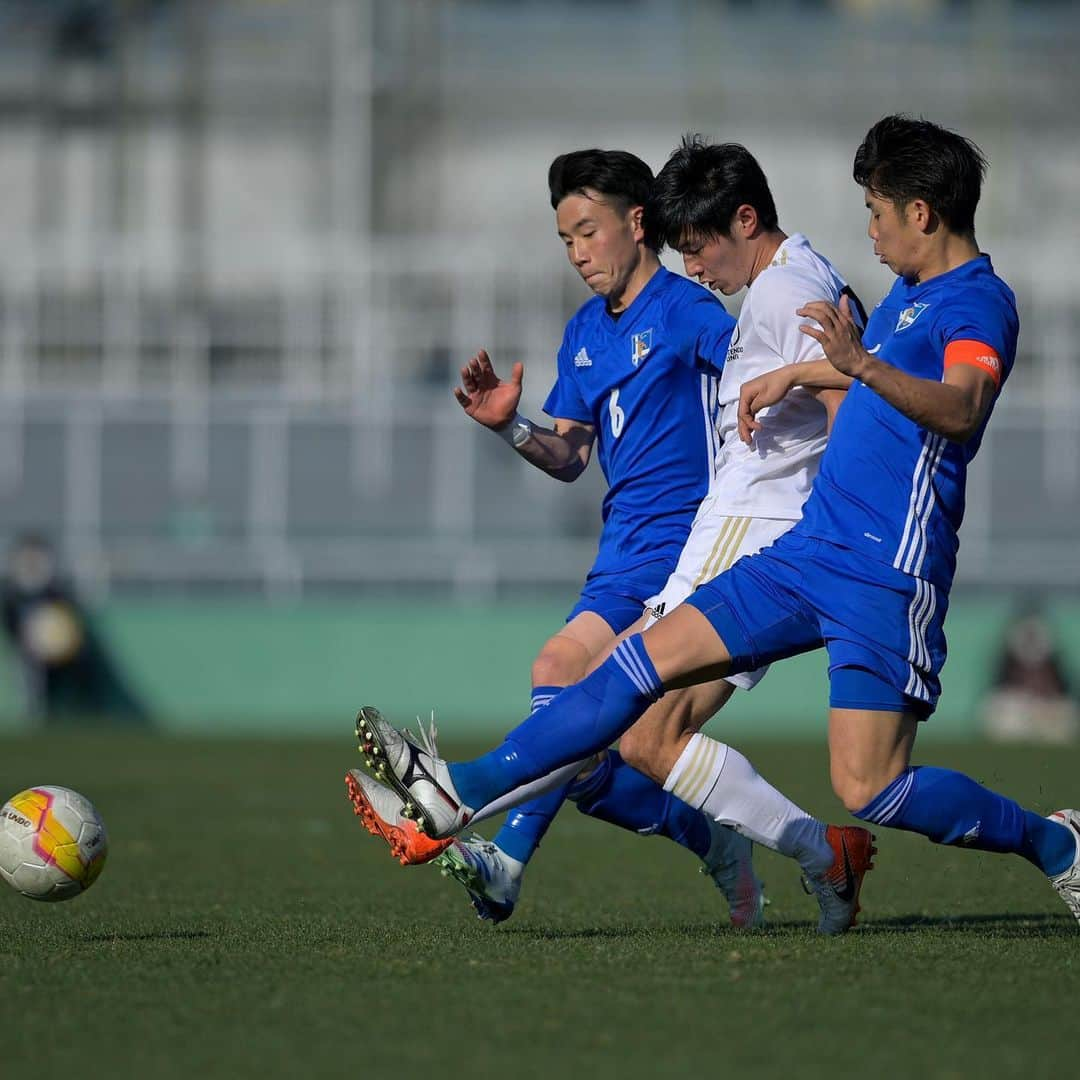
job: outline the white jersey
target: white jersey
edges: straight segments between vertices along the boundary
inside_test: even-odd
[[[794,233],[781,244],[769,266],[750,285],[733,334],[719,388],[719,446],[710,493],[714,507],[722,515],[795,521],[801,517],[801,508],[811,489],[827,439],[827,420],[824,407],[805,389],[796,388],[777,404],[756,415],[763,427],[754,434],[753,446],[747,446],[738,438],[737,421],[740,387],[747,381],[784,365],[822,357],[821,344],[798,329],[804,320],[794,313],[808,302],[825,299],[837,305],[845,283],[831,264],[811,247],[804,235]]]

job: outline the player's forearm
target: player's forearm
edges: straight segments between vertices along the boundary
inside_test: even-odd
[[[837,389],[822,389],[820,390],[810,390],[811,395],[823,406],[826,412],[827,422],[826,428],[827,434],[831,434],[837,413],[846,396],[846,391]]]
[[[827,359],[822,359],[787,365],[785,370],[789,375],[792,389],[799,386],[812,390],[847,390],[854,380],[836,369]]]
[[[572,482],[583,472],[587,462],[582,458],[580,447],[576,446],[565,436],[555,431],[538,427],[533,424],[531,436],[520,446],[515,448],[517,453],[531,464],[559,480],[566,482]]]
[[[860,381],[904,415],[922,427],[955,442],[966,442],[977,430],[984,412],[978,400],[958,387],[944,382],[912,376],[886,362],[868,355],[859,376]]]

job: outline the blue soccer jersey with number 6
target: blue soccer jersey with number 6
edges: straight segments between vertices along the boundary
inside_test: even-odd
[[[590,298],[568,323],[558,357],[558,378],[543,407],[550,416],[591,424],[595,429],[597,455],[609,487],[602,506],[603,528],[593,574],[623,573],[652,560],[677,560],[701,500],[707,494],[716,448],[716,386],[736,321],[707,289],[661,267],[625,311],[613,319],[602,297]]]

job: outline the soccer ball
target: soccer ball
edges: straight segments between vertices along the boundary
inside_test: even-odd
[[[103,868],[107,853],[107,836],[103,821],[89,800],[75,791],[59,786],[39,786],[22,791],[11,798],[0,810],[0,877],[25,897],[45,901],[58,901],[73,898],[91,886]]]

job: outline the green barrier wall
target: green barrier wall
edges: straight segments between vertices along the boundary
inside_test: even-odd
[[[445,727],[471,734],[500,732],[523,716],[527,710],[530,661],[546,637],[558,627],[569,604],[472,608],[354,603],[312,603],[283,607],[254,601],[190,602],[116,601],[96,612],[97,628],[132,685],[166,730],[230,733],[348,733],[358,705],[371,702],[403,722],[433,709]],[[988,682],[1011,604],[1005,598],[955,602],[948,619],[950,649],[941,707],[925,733],[961,738],[978,731],[978,701]],[[739,735],[822,733],[827,692],[823,652],[779,663],[755,692],[738,694],[713,727]],[[0,714],[7,729],[19,728],[17,687],[9,656],[0,668]],[[1080,656],[1080,604],[1050,609],[1069,655]]]

